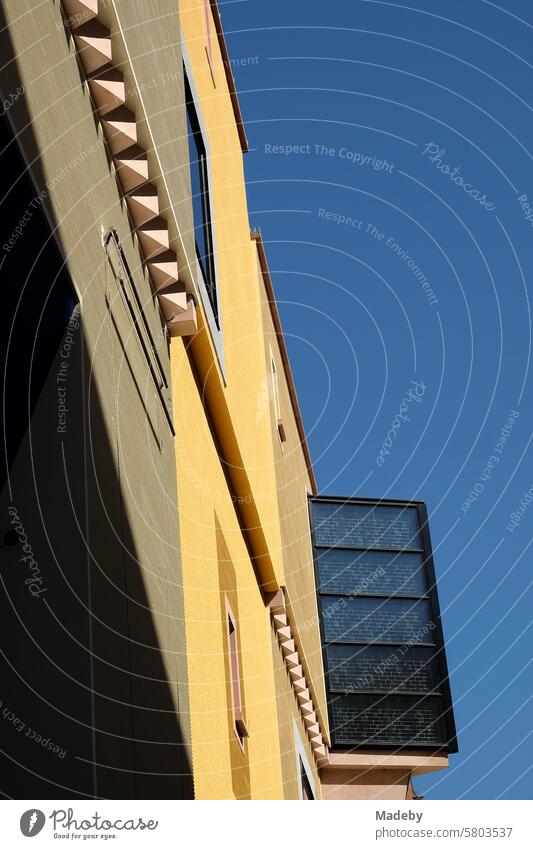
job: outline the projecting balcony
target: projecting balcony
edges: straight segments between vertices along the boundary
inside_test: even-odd
[[[393,747],[457,751],[457,744],[426,509],[422,502],[407,502],[315,497],[310,500],[310,507],[329,715],[333,749],[382,748]]]

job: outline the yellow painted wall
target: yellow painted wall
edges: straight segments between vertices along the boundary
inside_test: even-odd
[[[252,783],[255,798],[264,788],[269,788],[272,799],[280,795],[279,757],[276,748],[276,721],[269,634],[269,620],[240,527],[234,505],[184,346],[179,339],[172,342],[173,390],[174,394],[181,557],[184,588],[193,764],[197,798],[227,798],[245,796],[247,783]],[[222,601],[222,593],[227,594],[237,620],[241,655],[245,717],[250,733],[238,765],[243,767],[241,779],[235,786],[231,766],[239,745],[231,727],[231,695],[228,672],[226,626]],[[261,763],[260,779],[253,774],[247,779],[244,773],[248,761]]]
[[[212,75],[208,62],[204,4],[195,0],[186,0],[180,4],[180,21],[184,46],[192,68],[202,118],[206,126],[211,156],[211,198],[218,270],[217,285],[222,327],[227,384],[225,394],[245,467],[249,476],[261,523],[279,579],[283,580],[277,500],[271,496],[275,489],[275,478],[270,431],[266,421],[257,419],[263,376],[257,373],[262,355],[261,315],[255,261],[255,248],[250,238],[242,153],[222,60],[210,11],[208,18],[211,31],[211,45],[214,58]]]
[[[265,368],[271,372],[271,358],[275,361],[281,415],[286,438],[284,443],[279,440],[273,405],[269,405],[268,411],[274,449],[274,464],[279,510],[281,552],[284,565],[284,582],[293,620],[293,630],[299,652],[304,662],[306,677],[312,693],[322,732],[327,734],[327,714],[321,642],[320,637],[307,495],[313,492],[291,404],[288,386],[267,295],[263,287],[261,295]]]
[[[276,636],[272,632],[272,650],[275,680],[278,727],[278,733],[280,744],[281,769],[283,786],[283,798],[288,799],[300,799],[300,793],[297,762],[297,754],[295,748],[295,726],[304,750],[314,783],[317,800],[322,797],[319,775],[310,744],[294,692],[288,681],[287,672]]]
[[[181,560],[183,576],[193,765],[196,799],[245,798],[262,799],[297,798],[296,765],[293,742],[287,732],[295,719],[306,737],[288,675],[284,669],[249,548],[236,495],[218,448],[228,426],[233,429],[278,587],[285,583],[285,557],[276,468],[276,446],[271,417],[270,369],[265,356],[264,295],[263,280],[258,271],[256,243],[250,237],[241,148],[218,43],[210,15],[213,67],[209,68],[203,3],[193,0],[180,2],[180,23],[211,151],[211,192],[217,256],[217,284],[223,335],[225,383],[211,343],[205,336],[187,349],[187,341],[177,338],[170,343],[176,446]],[[249,735],[242,750],[233,727],[225,604],[228,600],[238,625],[244,713]],[[223,403],[207,406],[204,394],[204,380],[219,380]],[[314,598],[307,611],[305,598],[297,604],[309,620],[314,614]],[[305,502],[305,487],[302,479],[299,505]],[[229,410],[229,419],[222,419],[222,408]],[[315,770],[311,750],[307,741],[309,759]]]

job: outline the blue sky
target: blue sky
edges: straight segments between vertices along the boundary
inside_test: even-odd
[[[424,499],[429,510],[460,748],[448,771],[417,779],[415,788],[427,798],[531,798],[531,597],[533,498],[532,430],[533,402],[530,367],[533,249],[533,170],[530,149],[533,12],[529,0],[411,0],[413,5],[372,0],[221,2],[220,6],[251,150],[245,158],[251,224],[262,229],[321,493]]]

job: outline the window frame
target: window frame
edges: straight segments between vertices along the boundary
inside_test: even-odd
[[[155,393],[162,407],[171,435],[175,435],[173,416],[171,388],[165,369],[158,350],[158,345],[146,316],[146,312],[126,258],[117,230],[113,227],[105,234],[104,241],[105,261],[108,263],[118,287],[119,296],[126,312],[131,322],[132,336],[137,342],[144,358],[155,388]],[[160,318],[161,336],[160,340],[168,346],[168,335],[162,320]]]
[[[286,441],[286,434],[281,411],[281,403],[279,390],[278,371],[273,351],[271,346],[269,346],[270,364],[272,387],[272,395],[277,432],[282,446]]]
[[[295,750],[295,759],[296,775],[298,787],[298,799],[300,800],[317,800],[317,791],[311,767],[297,723],[293,716],[293,734]],[[305,798],[305,789],[303,778],[305,777],[311,795],[310,799]]]
[[[215,261],[215,247],[210,182],[209,153],[200,120],[195,97],[187,69],[184,64],[184,83],[187,130],[189,154],[189,167],[191,178],[191,202],[193,214],[194,235],[196,256],[216,324],[220,330],[218,288]],[[197,177],[200,187],[200,201],[202,209],[202,222],[196,221],[193,183],[192,174],[194,168],[198,171]],[[205,257],[202,256],[197,237],[197,232],[201,226],[205,247]],[[198,158],[193,161],[193,147],[196,152]]]
[[[244,750],[245,739],[250,736],[245,719],[242,692],[242,679],[239,642],[237,622],[228,600],[226,598],[226,618],[225,622],[229,665],[233,728],[240,746]]]
[[[227,385],[227,379],[225,362],[224,347],[222,304],[218,298],[219,309],[217,318],[215,316],[196,254],[195,248],[192,256],[187,252],[190,261],[190,267],[193,278],[193,283],[198,299],[204,310],[206,322],[215,351],[222,381]],[[190,60],[186,44],[181,42],[181,52],[183,64],[183,76],[187,78],[200,126],[207,155],[208,174],[210,179],[210,185],[214,185],[212,166],[211,146],[206,124],[204,120],[199,96],[193,72],[193,66]],[[213,204],[211,210],[212,232],[214,251],[214,263],[216,280],[220,282],[217,248],[218,243],[216,225],[215,210]],[[187,122],[185,117],[184,133],[187,131]],[[217,295],[221,294],[217,286]]]
[[[315,797],[313,791],[307,772],[305,765],[301,756],[297,756],[299,757],[300,772],[300,782],[301,796],[302,800],[310,801],[314,801]]]
[[[457,752],[456,733],[440,612],[426,506],[424,502],[387,499],[367,499],[354,497],[322,496],[311,496],[308,501],[309,507],[317,596],[328,709],[332,739],[331,749],[356,748],[397,748],[399,744],[406,749],[415,748],[424,749],[441,747],[451,753]],[[355,599],[374,598],[383,602],[401,600],[417,603],[423,600],[428,605],[431,642],[416,641],[412,650],[433,649],[432,667],[435,674],[435,684],[423,693],[390,687],[386,692],[377,693],[369,687],[351,690],[349,694],[340,694],[332,690],[329,670],[328,649],[332,645],[375,646],[400,647],[409,646],[410,640],[382,642],[378,639],[346,640],[326,640],[324,616],[324,600],[334,596]],[[418,699],[417,704],[422,706],[433,699],[439,699],[441,707],[439,717],[442,733],[442,741],[438,744],[418,740],[414,737],[400,742],[396,739],[376,740],[369,738],[337,742],[333,705],[339,698],[375,697],[379,696],[379,704],[385,699],[406,698]],[[425,583],[425,593],[387,593],[383,595],[372,593],[329,592],[323,589],[320,570],[320,551],[350,549],[363,552],[380,551],[400,554],[405,552],[422,554],[422,567]],[[380,545],[351,541],[342,536],[342,544],[320,536],[320,528],[324,521],[316,515],[314,507],[326,503],[332,508],[341,509],[349,505],[367,507],[372,510],[386,507],[401,511],[414,509],[416,519],[416,537],[393,546],[379,534]]]

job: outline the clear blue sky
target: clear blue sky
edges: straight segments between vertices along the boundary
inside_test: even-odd
[[[526,219],[528,201],[533,219],[532,115],[533,9],[529,0],[411,0],[411,5],[370,0],[220,2],[231,57],[241,62],[234,70],[251,150],[245,157],[251,224],[262,229],[321,493],[423,499],[428,503],[460,748],[448,771],[417,779],[416,788],[428,798],[532,798],[531,597],[533,498],[523,496],[533,485],[532,447],[533,402],[530,370],[533,227]],[[424,385],[420,402],[408,395],[414,381]],[[498,442],[511,410],[516,412],[505,441]]]

